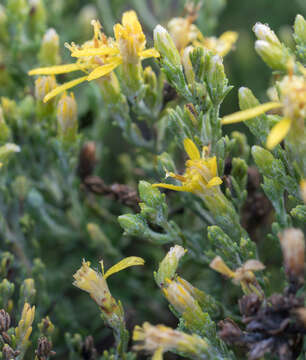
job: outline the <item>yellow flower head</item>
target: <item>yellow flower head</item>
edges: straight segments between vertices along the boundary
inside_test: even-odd
[[[126,268],[130,266],[139,265],[144,265],[144,260],[138,257],[129,257],[124,259],[112,267],[104,274],[103,260],[100,262],[102,270],[102,274],[90,268],[90,262],[83,261],[81,268],[73,275],[74,279],[73,285],[89,293],[95,302],[106,312],[111,312],[113,304],[113,299],[110,293],[106,280],[109,276]]]
[[[272,149],[284,139],[291,129],[293,124],[295,128],[300,134],[304,134],[304,124],[306,116],[306,73],[305,68],[300,67],[299,71],[303,74],[298,76],[292,74],[291,64],[288,64],[289,74],[282,79],[277,85],[280,95],[279,101],[270,102],[245,110],[237,112],[222,118],[222,124],[230,124],[251,119],[260,115],[270,110],[277,108],[282,108],[283,117],[271,130],[268,136],[266,144],[268,149]]]
[[[212,51],[213,53],[223,57],[231,51],[238,38],[238,33],[233,31],[225,31],[219,38],[215,37],[204,37],[199,31],[198,36],[196,41],[193,42],[194,46],[203,47],[207,49]]]
[[[71,51],[71,56],[78,59],[75,63],[50,67],[34,69],[29,72],[29,75],[53,75],[67,73],[75,71],[83,71],[86,75],[59,86],[45,96],[44,103],[58,94],[83,82],[94,80],[103,76],[107,75],[124,62],[132,63],[136,63],[145,58],[152,57],[158,57],[159,53],[154,49],[145,49],[146,40],[136,14],[134,11],[124,12],[122,19],[122,25],[117,23],[114,27],[115,39],[107,38],[101,30],[102,27],[98,20],[93,20],[92,23],[94,30],[94,35],[92,40],[86,42],[80,46],[73,43],[71,45],[65,44],[67,48]]]
[[[254,259],[249,260],[240,267],[234,271],[233,271],[228,267],[220,256],[216,256],[210,264],[210,267],[214,270],[229,278],[231,278],[236,285],[240,284],[244,292],[247,294],[254,292],[258,293],[260,296],[262,291],[256,279],[254,272],[255,271],[265,270],[265,266],[259,261]]]
[[[163,183],[153,184],[154,187],[160,187],[169,189],[177,191],[182,191],[191,192],[197,195],[207,192],[208,190],[221,184],[222,182],[221,178],[217,176],[217,164],[216,157],[206,158],[207,148],[204,147],[203,150],[202,157],[197,147],[191,139],[186,138],[184,141],[184,147],[190,159],[186,161],[186,169],[184,175],[178,175],[171,172],[166,175],[170,176],[178,180],[183,184],[180,186]]]
[[[153,359],[162,359],[163,352],[172,351],[180,351],[189,355],[194,355],[207,351],[208,345],[206,341],[196,335],[190,335],[163,325],[158,325],[154,326],[147,322],[146,322],[141,326],[135,326],[133,334],[133,340],[139,342],[135,347],[134,345],[135,350],[145,350],[154,353]]]

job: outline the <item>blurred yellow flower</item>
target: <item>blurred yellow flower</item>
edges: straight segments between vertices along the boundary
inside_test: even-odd
[[[197,147],[191,139],[186,138],[184,141],[184,148],[190,159],[186,161],[186,169],[184,174],[182,175],[175,174],[171,172],[166,175],[178,180],[183,184],[180,186],[163,183],[152,184],[155,187],[160,187],[178,191],[191,192],[198,195],[205,192],[211,188],[220,185],[222,182],[221,178],[217,176],[217,164],[216,157],[206,158],[207,148],[203,147],[202,157]]]
[[[58,94],[85,81],[91,81],[106,75],[111,72],[122,63],[129,63],[134,64],[139,62],[143,59],[151,57],[158,57],[159,53],[153,48],[149,49],[145,49],[146,39],[136,14],[133,10],[123,13],[122,20],[122,25],[117,23],[114,27],[115,40],[111,38],[107,38],[101,30],[101,25],[98,20],[93,20],[92,24],[94,28],[94,36],[92,40],[86,42],[82,45],[78,46],[73,43],[71,45],[65,44],[67,48],[71,51],[71,56],[78,58],[77,63],[34,69],[30,71],[28,75],[53,75],[67,73],[80,70],[86,73],[86,75],[66,83],[57,87],[45,96],[44,102],[46,102]]]

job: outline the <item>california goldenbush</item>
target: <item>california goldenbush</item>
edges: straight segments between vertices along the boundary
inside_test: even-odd
[[[6,359],[136,359],[147,355],[155,359],[167,358],[168,352],[191,359],[304,359],[306,322],[305,278],[306,162],[305,112],[306,108],[306,22],[302,14],[295,17],[292,35],[284,44],[267,24],[256,23],[253,28],[256,39],[254,48],[271,73],[265,101],[259,101],[251,86],[238,89],[239,111],[224,115],[223,105],[233,88],[228,78],[232,67],[224,69],[224,59],[237,45],[239,33],[227,30],[218,37],[212,35],[226,1],[206,1],[202,3],[130,1],[127,7],[123,1],[96,1],[81,7],[81,2],[6,0],[0,7],[0,154],[1,176],[0,207],[1,261],[0,304],[1,358]]]

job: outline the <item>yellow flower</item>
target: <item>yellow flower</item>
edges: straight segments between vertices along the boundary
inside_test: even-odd
[[[114,27],[115,40],[106,37],[101,31],[101,26],[99,22],[95,20],[91,21],[94,28],[94,36],[92,40],[86,42],[82,45],[78,46],[73,43],[70,45],[66,44],[66,46],[71,52],[71,56],[78,58],[77,63],[35,69],[30,71],[28,75],[42,75],[61,74],[76,71],[84,71],[86,75],[66,83],[58,87],[52,91],[44,98],[44,103],[58,94],[85,81],[91,81],[106,75],[111,72],[122,63],[129,63],[133,64],[137,63],[143,59],[151,57],[158,57],[159,53],[154,49],[145,49],[146,39],[136,14],[133,10],[123,13],[122,20],[122,25],[117,23]]]
[[[32,330],[32,324],[34,320],[35,312],[35,306],[31,307],[28,303],[25,303],[23,309],[21,317],[21,319],[18,324],[18,328],[17,326],[15,330],[16,337],[16,341],[20,349],[24,348],[27,346],[28,340],[31,334]]]
[[[90,268],[90,262],[83,261],[82,266],[73,276],[75,280],[73,283],[75,286],[89,293],[95,302],[100,306],[103,311],[107,313],[111,313],[114,305],[114,301],[109,290],[106,280],[109,276],[126,268],[131,266],[144,264],[144,260],[138,257],[128,257],[111,267],[104,275],[103,261],[100,261],[101,266],[102,270],[102,274]]]
[[[223,57],[231,51],[238,38],[238,33],[233,31],[225,31],[219,38],[213,37],[204,37],[199,31],[197,39],[193,43],[193,45],[199,47],[203,47],[212,51],[213,53]]]
[[[216,256],[210,264],[210,267],[214,270],[231,279],[233,279],[234,284],[240,284],[243,290],[247,294],[251,294],[249,293],[255,292],[261,295],[262,291],[257,281],[253,271],[259,271],[265,269],[265,267],[260,261],[253,259],[247,261],[240,267],[234,271],[233,271],[228,267],[220,256]]]
[[[268,136],[266,144],[268,149],[272,149],[284,139],[294,125],[295,130],[300,134],[304,134],[304,123],[306,116],[306,77],[303,69],[300,69],[303,74],[302,76],[298,76],[290,74],[282,79],[282,81],[277,84],[280,92],[280,101],[269,102],[249,109],[237,112],[222,118],[222,124],[230,124],[251,119],[264,113],[267,111],[277,108],[282,108],[283,117],[271,130]]]
[[[222,182],[221,178],[217,176],[217,164],[216,157],[206,158],[207,148],[204,147],[203,150],[202,157],[197,147],[191,139],[186,138],[184,141],[184,148],[190,159],[186,161],[186,172],[182,175],[178,175],[171,172],[166,175],[178,180],[183,184],[179,186],[163,183],[153,184],[154,187],[160,187],[178,191],[192,192],[193,193],[199,195],[206,192],[211,188],[215,187],[221,184]]]
[[[145,350],[154,353],[153,359],[162,359],[162,353],[169,351],[177,351],[182,352],[194,358],[206,358],[208,347],[207,342],[203,339],[196,335],[191,335],[180,331],[174,330],[172,328],[161,325],[154,326],[147,322],[146,322],[141,326],[135,326],[133,334],[133,340],[139,342],[135,347],[134,345],[135,350]]]

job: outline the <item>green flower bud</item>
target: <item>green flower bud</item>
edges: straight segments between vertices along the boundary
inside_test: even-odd
[[[84,40],[92,37],[92,28],[91,21],[98,18],[97,10],[95,6],[91,4],[88,4],[83,7],[80,11],[78,19],[79,25],[81,30],[80,33],[81,33]]]
[[[45,31],[46,25],[46,10],[44,5],[43,0],[30,0],[29,3],[30,7],[29,16],[29,21],[30,31],[31,31],[33,35],[40,34],[41,34]]]
[[[295,39],[298,44],[306,46],[306,22],[305,18],[301,15],[298,14],[295,19],[294,28],[294,35]]]
[[[25,199],[30,189],[30,183],[27,177],[23,176],[19,176],[13,181],[12,185],[12,189],[17,198],[22,201]]]
[[[256,36],[259,40],[263,40],[269,42],[267,43],[274,44],[280,46],[281,46],[281,44],[278,38],[274,32],[269,28],[270,27],[259,22],[254,25],[253,30]]]
[[[6,10],[4,6],[0,4],[0,43],[6,43],[9,38],[9,36],[7,26],[7,15]]]
[[[0,147],[0,164],[2,163],[6,163],[9,159],[13,153],[20,152],[20,147],[12,143],[8,143]]]
[[[19,25],[23,24],[26,20],[28,16],[29,10],[29,6],[27,0],[9,0],[7,3],[7,11],[10,18],[9,22],[15,23]]]
[[[188,84],[193,84],[195,80],[195,76],[190,58],[190,53],[195,49],[191,46],[189,46],[184,49],[182,57],[182,63],[184,68],[184,72],[188,82]]]
[[[59,46],[59,37],[55,30],[53,28],[49,28],[51,29],[48,29],[43,38],[38,56],[39,61],[41,65],[46,66],[56,65],[56,64],[60,63]]]
[[[261,172],[268,176],[273,176],[273,171],[272,171],[274,159],[273,155],[267,150],[259,146],[253,146],[251,152],[252,150],[252,155],[254,159],[256,164],[261,170]]]
[[[35,284],[33,279],[31,278],[29,278],[24,280],[20,288],[20,299],[21,303],[23,303],[27,302],[32,304],[34,301],[34,300],[36,293]]]
[[[11,135],[11,133],[10,129],[7,125],[5,121],[2,108],[0,106],[0,143],[7,142],[9,139]]]
[[[3,279],[1,283],[0,284],[0,304],[1,308],[8,310],[9,301],[11,298],[13,294],[14,290],[15,287],[13,283],[9,282],[7,279]]]
[[[164,29],[161,25],[157,25],[154,30],[154,42],[156,49],[160,52],[161,56],[166,58],[172,65],[176,66],[180,66],[181,64],[181,60],[180,55],[170,35],[165,28]]]
[[[61,98],[57,106],[57,130],[58,136],[61,140],[69,142],[74,142],[76,139],[78,127],[77,110],[77,104],[74,97],[73,93],[68,94],[64,93]]]
[[[124,229],[124,233],[125,235],[138,236],[143,236],[146,231],[147,227],[147,224],[145,220],[141,215],[125,214],[120,216],[119,215],[118,219],[120,226]]]
[[[179,263],[180,259],[183,257],[187,250],[185,250],[182,246],[176,245],[173,247],[171,247],[164,259],[160,262],[158,270],[155,274],[154,272],[154,277],[156,282],[159,287],[163,287],[166,283],[166,279],[173,279],[177,270]]]
[[[288,51],[285,47],[271,44],[268,42],[263,40],[259,40],[255,42],[255,48],[256,52],[260,55],[264,62],[273,69],[278,70],[287,71],[287,66],[288,62],[290,59],[290,55]]]

